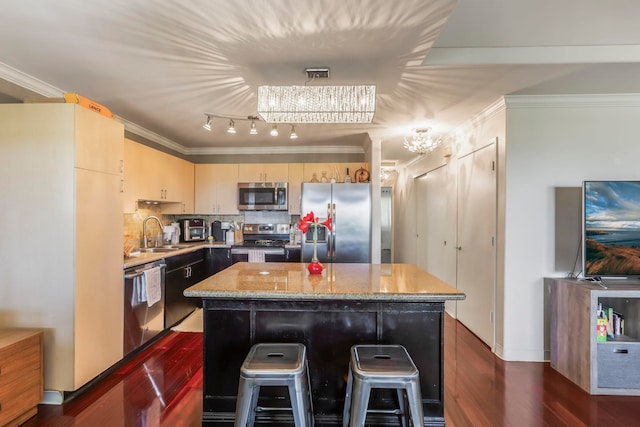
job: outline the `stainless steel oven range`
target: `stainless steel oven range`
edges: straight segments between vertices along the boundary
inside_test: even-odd
[[[285,262],[285,246],[289,241],[290,224],[244,224],[243,229],[243,243],[239,245],[234,245],[231,249],[232,262],[245,262],[249,261],[268,262]]]

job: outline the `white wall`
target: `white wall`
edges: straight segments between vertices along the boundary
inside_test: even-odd
[[[567,272],[555,271],[554,243],[554,187],[580,186],[583,180],[596,179],[640,179],[640,95],[581,95],[577,96],[507,96],[506,204],[504,273],[505,303],[504,347],[502,357],[507,360],[543,360],[544,349],[543,340],[543,277],[562,276]]]
[[[416,198],[425,196],[418,193],[414,179],[446,164],[452,176],[457,174],[457,158],[485,145],[492,140],[497,139],[498,198],[497,203],[497,224],[496,265],[495,342],[496,349],[501,351],[503,343],[503,332],[504,316],[502,283],[502,262],[504,250],[504,239],[501,231],[504,227],[504,187],[505,117],[504,104],[502,100],[498,100],[475,118],[466,123],[446,137],[444,145],[450,148],[452,154],[450,158],[444,158],[442,150],[438,150],[400,169],[400,172],[395,189],[396,205],[395,210],[396,218],[395,222],[396,226],[395,241],[396,255],[395,262],[416,263],[416,219],[421,213],[416,212]],[[453,200],[446,204],[452,208],[448,218],[449,223],[443,226],[457,228],[457,199],[454,194]],[[455,302],[446,304],[446,311],[455,317]],[[456,287],[455,274],[449,284]],[[451,197],[444,188],[442,197]],[[451,262],[455,264],[456,253],[452,252],[449,256],[455,257]],[[492,347],[495,343],[486,343]]]

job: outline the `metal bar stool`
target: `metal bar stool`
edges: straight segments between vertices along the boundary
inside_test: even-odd
[[[414,426],[422,426],[424,421],[419,376],[418,370],[404,347],[400,345],[356,345],[351,347],[347,386],[343,416],[343,427],[353,426],[358,427],[363,427],[368,410],[368,404],[371,388],[396,389],[399,402],[399,409],[392,411],[375,411],[378,412],[388,412],[400,414],[403,427],[408,423],[405,398],[408,400],[410,416]]]
[[[259,408],[257,404],[261,386],[284,386],[288,387],[289,394],[294,421],[296,427],[308,427],[313,426],[313,414],[308,367],[306,356],[306,348],[303,344],[289,343],[261,343],[253,345],[241,366],[236,409],[235,427],[254,426],[255,416],[257,410],[268,410],[274,408]]]

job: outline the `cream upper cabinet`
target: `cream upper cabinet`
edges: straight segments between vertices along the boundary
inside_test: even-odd
[[[369,170],[367,163],[348,163],[304,163],[304,178],[303,182],[311,182],[314,177],[320,182],[322,181],[323,173],[326,178],[326,182],[330,182],[331,178],[335,176],[338,183],[339,182],[344,182],[348,170],[353,183],[355,181],[354,177],[356,170],[363,168]]]
[[[256,164],[247,163],[245,164],[239,164],[238,175],[238,182],[288,182],[288,163]]]
[[[122,142],[116,144],[112,141],[119,141],[123,139],[122,131],[117,126],[113,126],[113,120],[105,118],[105,120],[93,120],[96,113],[85,108],[76,110],[76,115],[75,138],[77,142],[75,149],[75,167],[113,174],[123,174],[123,163],[124,155]]]
[[[289,205],[288,210],[290,215],[301,215],[301,185],[303,181],[304,169],[304,165],[301,163],[292,164],[288,167],[289,174],[288,189],[288,203]]]
[[[187,161],[127,139],[125,139],[124,150],[124,158],[125,162],[124,173],[125,212],[135,212],[138,200],[149,200],[162,202],[162,212],[170,214],[193,213],[194,197],[193,187],[194,183],[194,164]]]
[[[162,212],[168,214],[174,214],[193,213],[194,203],[194,164],[185,160],[160,152],[160,174],[159,181],[163,194],[165,202],[176,202],[174,203],[162,203]]]
[[[238,214],[237,201],[238,164],[195,164],[195,205],[194,214]]]
[[[45,389],[59,392],[76,390],[123,358],[123,336],[122,237],[123,231],[120,163],[123,150],[124,126],[116,120],[107,118],[75,104],[52,103],[0,104],[0,158],[4,159],[0,172],[0,183],[11,183],[19,176],[21,185],[3,185],[3,196],[15,209],[3,209],[0,215],[0,232],[3,237],[0,253],[4,265],[12,267],[0,270],[0,281],[4,288],[0,300],[0,313],[10,313],[8,326],[40,328],[47,331],[44,359]],[[24,245],[25,237],[45,243],[35,263],[33,245]],[[15,224],[29,224],[29,236],[25,236],[24,229]]]

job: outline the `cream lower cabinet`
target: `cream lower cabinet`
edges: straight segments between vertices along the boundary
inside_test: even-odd
[[[0,173],[0,182],[7,208],[0,210],[0,233],[3,237],[0,253],[4,268],[0,269],[0,313],[4,313],[0,327],[34,327],[44,330],[44,389],[59,392],[76,390],[123,358],[123,313],[122,238],[123,232],[121,179],[120,171],[123,149],[124,129],[121,123],[74,104],[0,104],[0,157],[4,161]]]
[[[195,214],[238,214],[237,201],[238,164],[195,164]]]
[[[187,161],[149,147],[125,138],[124,147],[124,192],[125,196],[124,213],[136,212],[138,200],[155,201],[161,203],[161,209],[163,213],[172,214],[193,213],[194,203],[194,164]]]

